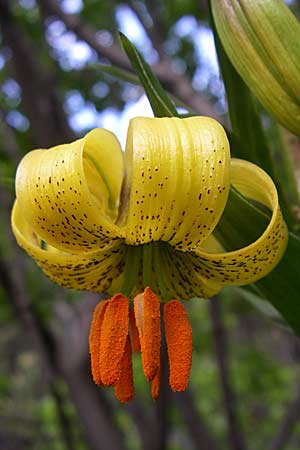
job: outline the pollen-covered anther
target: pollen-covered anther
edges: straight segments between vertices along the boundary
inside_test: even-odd
[[[131,308],[129,312],[129,333],[131,344],[132,350],[135,354],[141,351],[140,339],[139,338],[139,332],[136,323],[136,321],[133,308]]]
[[[164,322],[167,347],[169,362],[169,367],[170,371],[169,380],[170,385],[173,391],[183,391],[187,388],[192,362],[192,331],[188,316],[182,304],[176,300],[172,300],[165,305],[164,310]]]
[[[160,318],[160,306],[158,298],[154,292],[148,287],[144,290],[144,294],[137,295],[134,300],[134,310],[136,322],[139,333],[141,348],[143,370],[146,378],[150,381],[154,378],[160,366],[160,347],[161,343]]]
[[[161,371],[161,363],[160,365],[156,373],[156,374],[151,382],[151,395],[153,400],[157,400],[159,398],[160,392]]]
[[[99,386],[103,385],[101,380],[100,367],[100,362],[99,358],[100,354],[100,346],[101,330],[106,308],[108,303],[108,300],[98,303],[93,313],[93,317],[90,329],[89,338],[89,342],[91,363],[91,367],[93,379],[95,383]]]
[[[99,361],[100,359],[100,370],[101,380],[104,385],[109,386],[113,385],[120,376],[123,356],[125,351],[125,347],[128,335],[129,317],[129,312],[128,299],[121,294],[116,294],[108,303],[106,309],[101,329],[100,348]]]
[[[120,375],[114,385],[114,391],[117,398],[121,403],[125,403],[131,400],[134,396],[133,374],[132,363],[132,353],[129,336],[127,336],[123,357],[121,362]]]

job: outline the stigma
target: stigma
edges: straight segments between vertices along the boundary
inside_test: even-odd
[[[137,295],[132,303],[122,294],[116,294],[111,299],[100,302],[95,308],[91,325],[89,339],[92,375],[95,383],[99,386],[113,386],[117,399],[123,403],[130,401],[134,396],[134,390],[132,360],[132,352],[141,352],[143,372],[146,378],[151,384],[151,395],[154,400],[158,399],[160,390],[162,339],[164,333],[169,363],[169,384],[173,391],[184,391],[188,384],[192,360],[192,331],[187,314],[181,302],[174,300],[168,302],[161,307],[158,297],[148,286],[143,293]]]

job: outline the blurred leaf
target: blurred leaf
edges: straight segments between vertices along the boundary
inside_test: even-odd
[[[11,379],[7,376],[3,375],[0,375],[0,397],[8,395],[12,387],[12,383]]]
[[[247,199],[233,187],[231,187],[226,207],[221,218],[214,231],[215,236],[228,251],[236,250],[257,240],[267,226],[270,220],[270,212],[267,210],[263,210],[257,205],[251,202]]]
[[[289,150],[289,145],[287,141],[287,136],[292,136],[289,131],[285,129],[272,120],[267,131],[272,143],[271,152],[274,163],[275,179],[281,180],[281,185],[284,190],[287,200],[293,209],[299,206],[300,200],[296,178],[296,172],[290,157]],[[300,225],[298,222],[298,227],[295,228],[299,228]]]
[[[250,289],[260,297],[267,300],[277,309],[297,335],[300,335],[300,293],[299,289],[300,269],[299,257],[300,253],[300,238],[291,232],[289,232],[289,239],[286,252],[277,267],[268,275],[253,285],[242,287],[245,289]],[[263,232],[268,224],[270,215],[268,211],[262,210],[244,197],[232,187],[230,193],[226,207],[220,221],[217,226],[214,233],[226,249],[230,251],[245,246],[256,240]]]
[[[279,325],[283,327],[287,330],[291,330],[287,325],[287,324],[279,313],[268,301],[264,300],[256,293],[251,290],[244,289],[239,287],[235,288],[240,294],[241,296],[254,306],[254,308],[260,311],[262,315],[267,317],[271,320],[276,322]]]
[[[14,184],[15,186],[14,178],[3,176],[0,175],[0,185],[1,185],[10,189],[13,194],[14,192]]]
[[[278,265],[269,275],[255,283],[254,287],[257,293],[269,300],[273,305],[282,315],[293,329],[296,334],[300,337],[300,292],[299,288],[300,272],[300,265],[299,261],[300,249],[300,238],[291,232],[290,231],[288,244],[286,252]]]

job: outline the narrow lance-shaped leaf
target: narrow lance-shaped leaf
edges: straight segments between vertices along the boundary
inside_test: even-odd
[[[111,65],[98,63],[88,66],[96,70],[99,70],[104,73],[120,80],[136,85],[141,85],[139,77],[128,70],[124,69]],[[175,114],[181,117],[188,117],[198,115],[190,109],[191,108],[180,99],[176,97],[177,96],[171,93],[168,101],[172,103],[172,99],[174,104],[178,107],[184,108],[188,112],[183,114]]]
[[[140,84],[139,82],[139,78],[134,74],[128,70],[122,69],[116,66],[105,64],[97,63],[89,66],[90,67],[94,69],[102,72],[116,78],[129,83],[136,84]]]
[[[155,116],[158,117],[171,117],[178,116],[175,106],[164,90],[150,67],[135,47],[124,34],[120,33],[120,37],[123,47],[145,90]]]

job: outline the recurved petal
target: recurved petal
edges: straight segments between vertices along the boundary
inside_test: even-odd
[[[74,253],[85,252],[104,246],[112,239],[123,236],[121,230],[115,223],[118,212],[119,199],[123,176],[123,158],[120,146],[115,136],[107,130],[101,129],[96,129],[88,133],[85,137],[70,144],[61,145],[47,150],[36,150],[29,153],[22,160],[18,168],[16,178],[16,193],[19,207],[25,219],[36,233],[49,244],[59,249]]]
[[[121,240],[116,240],[109,244],[104,248],[82,253],[81,255],[65,252],[49,245],[37,235],[30,225],[24,218],[23,212],[20,208],[17,200],[12,211],[12,227],[18,243],[37,263],[46,275],[55,282],[64,287],[99,292],[105,292],[111,295],[115,292],[120,290],[123,282],[123,271],[126,259],[126,247]]]
[[[189,255],[183,255],[183,263],[190,267],[191,280],[207,281],[204,291],[205,298],[213,295],[225,285],[241,285],[254,282],[268,274],[279,262],[285,250],[288,237],[287,230],[280,210],[276,188],[271,178],[261,169],[255,165],[246,161],[235,159],[232,162],[231,179],[232,183],[243,195],[264,205],[272,211],[272,215],[269,224],[259,239],[249,245],[238,250],[225,253],[209,253],[202,249],[197,249]]]
[[[229,187],[229,147],[226,135],[221,125],[213,119],[206,117],[193,117],[185,119],[169,118],[136,118],[132,120],[129,128],[125,155],[128,180],[127,184],[130,188],[126,233],[126,242],[133,245],[161,240],[166,241],[178,249],[185,251],[201,244],[213,230],[221,215],[226,203]]]

